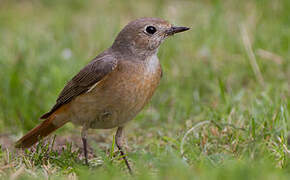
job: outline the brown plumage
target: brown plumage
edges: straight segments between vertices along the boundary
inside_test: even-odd
[[[117,60],[112,57],[111,55],[104,53],[98,56],[93,60],[75,76],[67,84],[60,94],[56,102],[56,103],[50,111],[42,116],[41,115],[41,119],[45,119],[49,117],[53,112],[64,104],[68,103],[69,102],[75,97],[89,90],[89,88],[97,82],[101,80],[101,79],[115,68],[117,64]]]
[[[182,27],[174,27],[166,21],[156,18],[142,18],[131,22],[119,33],[111,48],[106,50],[95,58],[67,83],[57,99],[56,103],[48,113],[44,114],[41,118],[45,120],[38,126],[29,132],[16,143],[16,147],[28,147],[32,145],[40,139],[46,136],[66,123],[69,122],[83,126],[82,135],[85,155],[87,164],[86,145],[86,132],[88,128],[102,129],[118,127],[117,139],[116,143],[118,148],[122,152],[120,141],[123,127],[125,123],[133,119],[149,101],[158,85],[162,74],[162,72],[157,55],[158,48],[165,38],[176,33],[188,30],[190,28]],[[127,165],[130,171],[129,164],[124,156]]]

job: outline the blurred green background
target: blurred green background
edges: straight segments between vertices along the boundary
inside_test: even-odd
[[[150,104],[127,127],[128,150],[129,158],[135,166],[139,178],[174,179],[178,177],[186,179],[196,178],[201,179],[231,179],[236,178],[287,179],[290,175],[288,135],[289,131],[290,95],[290,51],[289,47],[290,33],[290,0],[245,0],[241,1],[227,0],[197,0],[193,1],[179,0],[151,0],[141,1],[125,0],[121,1],[103,0],[61,0],[0,0],[0,133],[11,134],[13,141],[39,123],[39,117],[51,108],[65,83],[94,57],[111,45],[118,32],[131,20],[141,17],[161,17],[177,25],[192,27],[190,31],[175,36],[165,41],[160,48],[158,56],[163,67],[163,79]],[[122,163],[105,164],[103,167],[98,169],[96,176],[107,178],[128,178]],[[180,148],[182,139],[187,131],[197,123],[203,121],[210,121],[211,123],[188,135],[184,144],[184,153],[182,157]],[[77,132],[72,125],[67,125],[57,133]],[[87,177],[87,168],[80,172],[72,171],[79,177]],[[102,134],[103,130],[92,131],[95,135]],[[106,158],[106,153],[102,153],[101,158]],[[112,132],[107,139],[112,140]],[[98,143],[93,147],[98,150]],[[60,174],[65,174],[59,168]]]

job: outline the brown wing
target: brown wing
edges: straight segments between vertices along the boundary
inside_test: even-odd
[[[86,66],[75,76],[69,81],[61,92],[56,102],[56,103],[50,111],[42,116],[41,115],[41,119],[45,119],[47,118],[55,111],[60,107],[65,104],[69,103],[73,98],[79,95],[88,91],[93,85],[99,81],[108,74],[114,70],[117,66],[118,61],[111,55],[105,54],[98,56],[93,60]]]

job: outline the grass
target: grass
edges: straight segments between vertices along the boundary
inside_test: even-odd
[[[289,42],[290,38],[289,1],[285,0],[269,1],[263,0],[227,1],[174,1],[150,0],[138,2],[130,0],[125,1],[95,1],[67,0],[63,1],[49,0],[14,1],[0,0],[0,128],[2,149],[0,153],[0,177],[4,179],[68,179],[174,179],[178,178],[183,179],[289,179],[290,173],[289,147],[290,85],[290,55]],[[164,42],[158,53],[163,67],[164,75],[160,85],[151,102],[126,128],[128,157],[136,174],[131,178],[124,164],[121,160],[116,148],[112,145],[114,130],[90,130],[90,168],[84,165],[80,143],[79,128],[69,124],[57,131],[55,138],[51,137],[48,142],[43,142],[30,150],[18,151],[13,148],[13,142],[39,122],[39,117],[53,105],[58,94],[66,82],[97,54],[111,45],[114,37],[126,23],[133,19],[143,16],[164,18],[177,25],[191,26],[191,31],[174,37]]]

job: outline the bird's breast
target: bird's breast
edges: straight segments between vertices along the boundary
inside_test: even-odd
[[[127,117],[133,118],[148,102],[150,100],[158,85],[161,77],[161,67],[158,59],[156,55],[147,59],[143,62],[127,62],[122,66],[120,67],[121,69],[120,75],[118,76],[119,82],[116,82],[116,91],[118,98],[118,102],[121,102],[123,109],[124,110],[120,110],[125,113]]]

